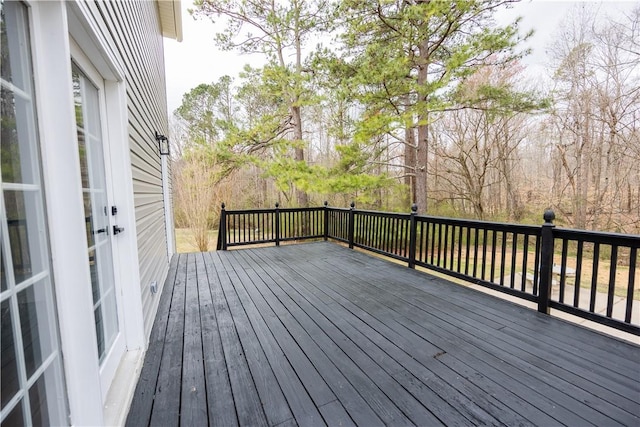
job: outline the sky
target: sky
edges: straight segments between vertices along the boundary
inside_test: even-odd
[[[195,20],[186,10],[193,7],[192,0],[182,0],[183,42],[164,38],[168,109],[170,116],[180,104],[184,93],[202,83],[213,83],[224,75],[237,76],[247,62],[257,67],[261,64],[259,58],[218,50],[214,40],[216,31],[223,30],[207,19]],[[565,17],[578,2],[551,0],[523,0],[511,9],[499,12],[495,20],[502,25],[510,24],[517,16],[522,16],[521,31],[525,32],[533,29],[535,33],[528,43],[532,49],[532,54],[523,60],[531,76],[540,76],[544,74],[548,60],[545,54],[545,50],[553,40],[556,31]],[[625,2],[602,1],[601,6],[602,10],[611,14],[630,9],[637,3],[629,1]]]

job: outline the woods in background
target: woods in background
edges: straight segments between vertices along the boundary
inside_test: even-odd
[[[198,2],[194,15],[212,19],[220,30],[217,42],[222,47],[264,57],[263,68],[246,68],[240,75],[198,86],[185,95],[174,116],[174,191],[177,226],[208,228],[215,224],[221,200],[234,209],[259,207],[320,205],[324,200],[345,208],[352,199],[362,208],[407,212],[412,201],[418,203],[420,213],[537,223],[544,208],[554,208],[561,224],[572,227],[632,233],[640,233],[640,6],[621,18],[611,19],[583,4],[566,21],[548,52],[548,77],[543,85],[530,81],[521,59],[528,52],[520,47],[528,35],[519,33],[518,22],[502,27],[494,25],[493,15],[511,1],[344,1],[335,4],[324,1],[296,0],[279,2],[215,0]]]

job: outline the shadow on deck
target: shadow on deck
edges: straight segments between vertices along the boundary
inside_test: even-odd
[[[186,426],[385,425],[635,425],[640,424],[640,347],[537,312],[430,275],[336,245],[325,242],[222,252],[176,255],[163,292],[143,368],[126,425]]]

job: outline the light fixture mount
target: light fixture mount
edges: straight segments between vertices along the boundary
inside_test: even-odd
[[[159,134],[156,130],[155,134],[155,138],[158,144],[158,147],[160,155],[169,155],[170,153],[170,146],[169,141],[167,137],[161,134]]]

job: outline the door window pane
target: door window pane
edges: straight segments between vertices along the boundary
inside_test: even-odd
[[[43,217],[39,217],[38,212],[42,212],[41,195],[40,191],[28,191],[4,190],[4,198],[8,235],[11,248],[11,256],[16,284],[19,284],[25,280],[45,270],[45,260],[42,252],[41,241],[44,230]]]
[[[118,324],[114,283],[113,264],[107,193],[104,152],[100,119],[100,109],[99,90],[83,73],[74,63],[71,68],[74,94],[74,103],[77,119],[78,151],[80,159],[84,199],[85,221],[87,229],[88,255],[90,270],[98,353],[101,363],[105,358],[118,333]]]
[[[2,267],[1,300],[1,398],[3,413],[0,421],[2,426],[25,425],[63,425],[68,423],[57,331],[57,324],[49,259],[49,248],[45,218],[45,207],[41,176],[39,147],[34,100],[28,18],[28,8],[20,1],[0,1],[1,55],[1,76],[0,80],[1,98],[0,174],[0,263]]]
[[[13,327],[13,317],[11,313],[10,302],[6,300],[0,304],[1,316],[1,369],[0,373],[1,377],[1,386],[0,395],[2,409],[6,405],[20,388],[14,336]]]
[[[1,292],[6,290],[8,285],[7,284],[6,272],[5,261],[4,252],[1,247],[0,250],[0,292]]]
[[[30,407],[33,426],[46,426],[50,425],[49,418],[49,414],[46,389],[46,382],[47,376],[42,374],[29,391]]]
[[[22,401],[20,401],[8,415],[5,419],[2,420],[1,427],[7,427],[24,426],[25,424],[22,405]]]
[[[47,284],[47,280],[37,282],[33,285],[18,293],[18,303],[27,377],[28,379],[42,364],[43,360],[47,358],[53,351],[53,344],[51,338],[53,334],[51,325],[46,321],[54,316],[50,306],[51,298]]]

